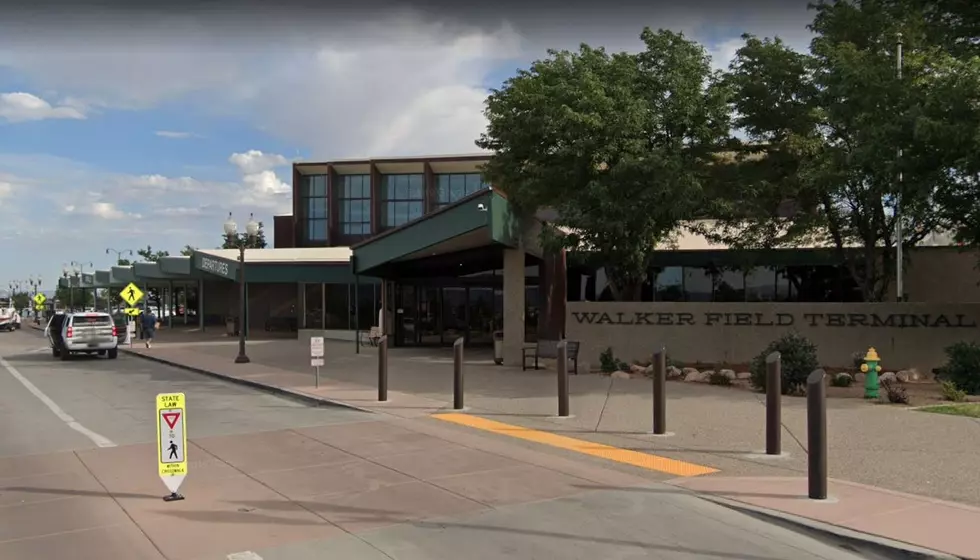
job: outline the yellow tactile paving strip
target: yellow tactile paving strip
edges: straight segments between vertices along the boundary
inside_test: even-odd
[[[434,414],[437,419],[481,430],[547,445],[642,468],[661,472],[680,477],[691,477],[719,472],[718,469],[654,455],[564,436],[514,425],[507,424],[471,415],[458,413]]]

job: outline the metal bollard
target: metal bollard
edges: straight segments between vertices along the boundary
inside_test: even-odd
[[[378,401],[383,402],[388,400],[387,394],[388,384],[388,351],[387,334],[380,337],[378,345]]]
[[[781,356],[779,352],[772,352],[766,359],[766,455],[781,455]]]
[[[464,392],[463,385],[464,377],[463,373],[464,343],[464,338],[460,337],[454,343],[454,410],[460,410],[464,408]]]
[[[825,370],[819,369],[811,373],[807,379],[807,434],[808,456],[808,494],[810,499],[821,500],[827,499],[828,489],[828,478],[827,455],[828,451]]]
[[[656,435],[662,435],[666,434],[666,350],[662,348],[654,354],[653,365],[653,433]]]
[[[569,411],[568,367],[567,349],[567,340],[560,340],[557,346],[557,366],[558,388],[558,417],[569,417]]]

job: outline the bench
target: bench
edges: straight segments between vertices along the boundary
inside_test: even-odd
[[[361,330],[361,342],[363,345],[378,346],[382,335],[380,327],[375,326],[370,328],[370,330],[366,332]]]
[[[558,355],[558,340],[540,340],[532,347],[524,348],[523,353],[522,370],[526,370],[528,365],[528,360],[533,358],[535,370],[540,369],[539,364],[539,358],[552,359],[557,359]],[[567,341],[567,359],[573,363],[573,373],[577,374],[578,370],[578,361],[579,341]]]

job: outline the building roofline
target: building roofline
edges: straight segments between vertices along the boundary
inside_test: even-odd
[[[487,160],[493,155],[490,153],[473,153],[467,154],[422,155],[418,156],[395,156],[360,158],[319,161],[295,161],[292,165],[296,168],[330,165],[362,165],[384,163],[411,163],[434,162],[475,161]]]

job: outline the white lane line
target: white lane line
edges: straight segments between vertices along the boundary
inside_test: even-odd
[[[263,560],[261,556],[251,551],[245,551],[229,554],[227,557],[228,560]]]
[[[40,400],[57,416],[71,428],[86,436],[99,447],[114,447],[117,445],[107,438],[87,428],[75,420],[72,416],[68,414],[51,399],[27,379],[2,357],[0,357],[0,366],[2,366],[29,391]]]

